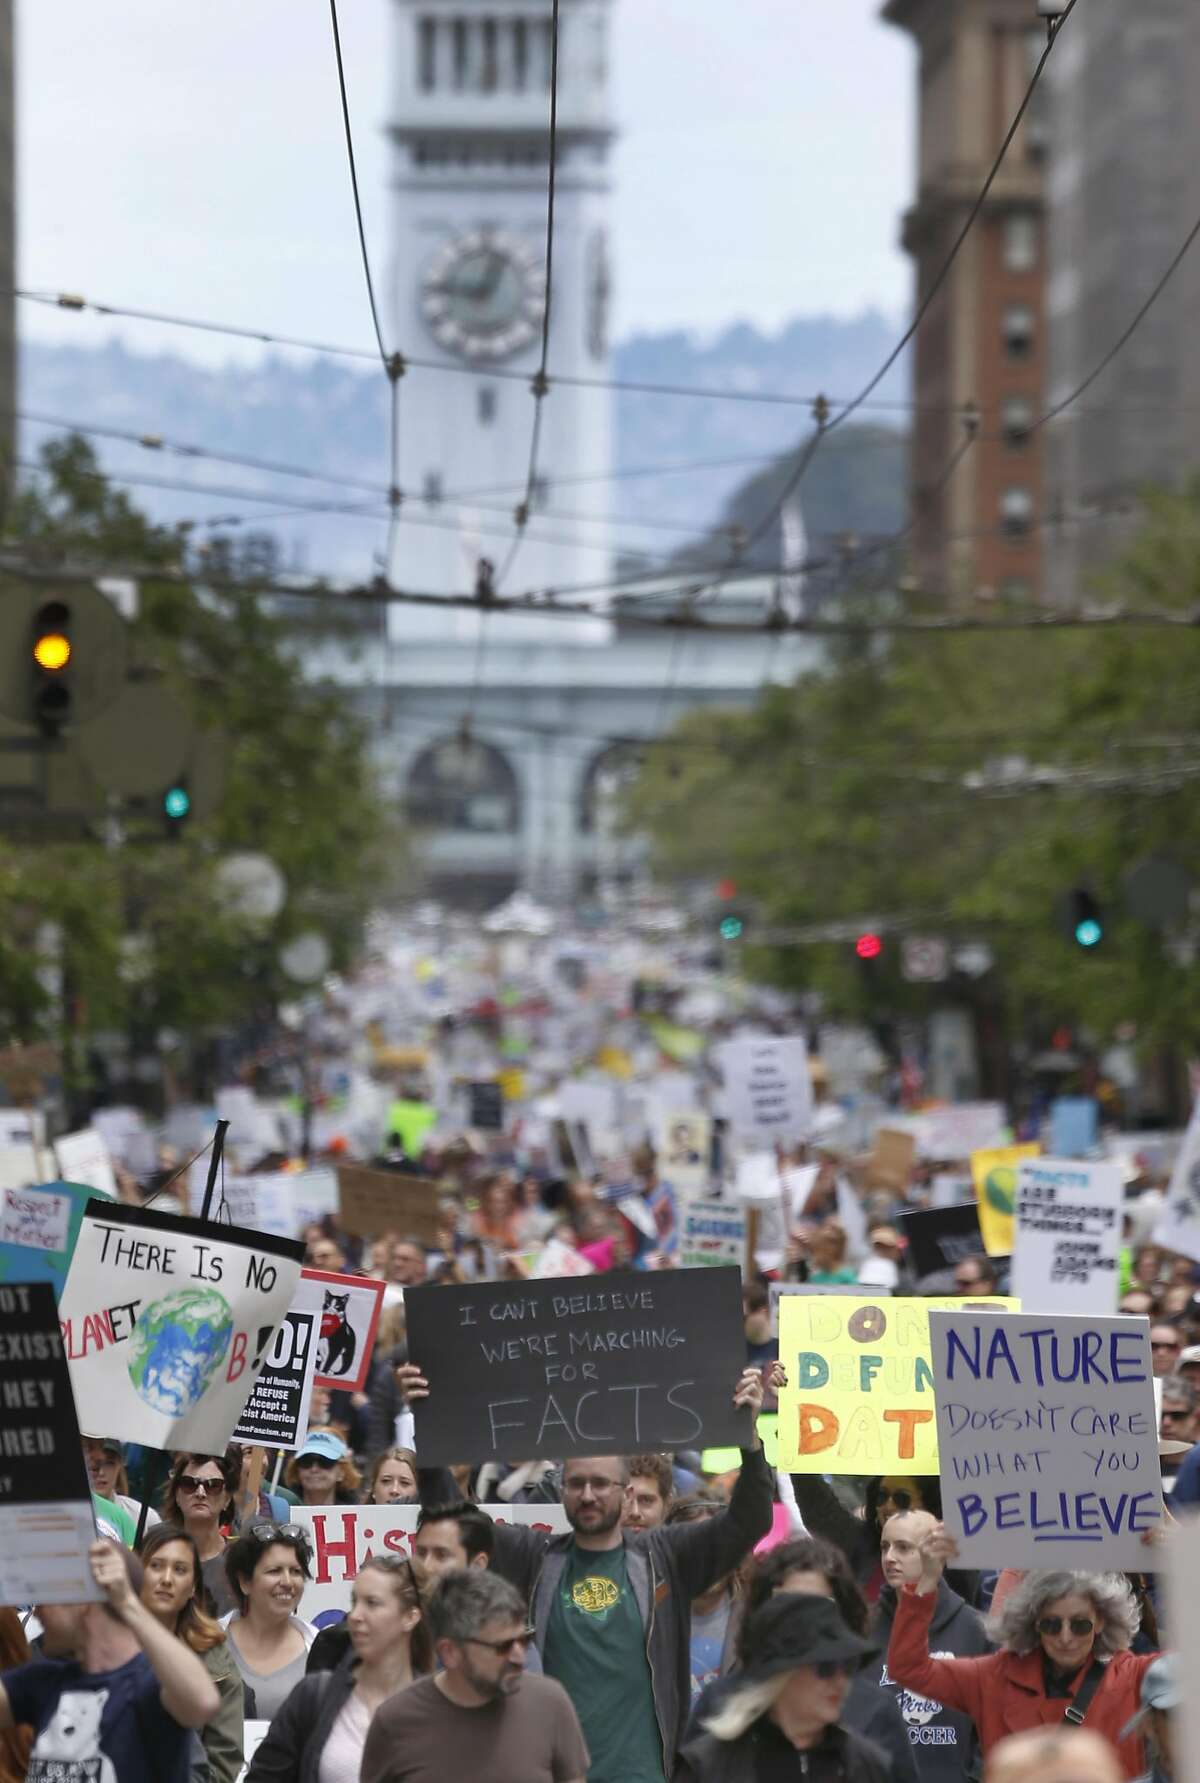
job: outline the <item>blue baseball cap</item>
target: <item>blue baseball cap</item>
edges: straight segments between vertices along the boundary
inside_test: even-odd
[[[334,1463],[339,1462],[347,1457],[349,1450],[339,1437],[329,1431],[317,1431],[308,1433],[297,1454],[297,1462],[302,1462],[305,1456],[315,1455]]]

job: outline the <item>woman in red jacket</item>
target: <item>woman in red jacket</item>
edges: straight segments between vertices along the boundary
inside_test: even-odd
[[[987,1630],[1000,1651],[976,1658],[936,1659],[929,1654],[928,1632],[942,1571],[958,1549],[940,1524],[924,1539],[922,1577],[899,1593],[886,1663],[893,1681],[972,1717],[984,1755],[1006,1735],[1072,1719],[1108,1739],[1118,1752],[1127,1778],[1136,1778],[1143,1769],[1142,1745],[1137,1737],[1121,1739],[1122,1728],[1139,1710],[1142,1677],[1155,1655],[1134,1655],[1128,1650],[1138,1629],[1139,1613],[1129,1585],[1121,1573],[1030,1572],[1012,1592]]]

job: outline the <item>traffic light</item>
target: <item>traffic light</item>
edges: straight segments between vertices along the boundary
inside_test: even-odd
[[[32,715],[41,732],[48,737],[58,736],[71,717],[72,693],[70,670],[72,665],[71,612],[65,601],[53,600],[44,603],[34,614],[30,646],[33,681],[32,692]]]
[[[172,838],[178,837],[191,811],[191,796],[187,778],[183,776],[176,780],[165,790],[162,800],[162,808],[167,836]]]
[[[743,935],[744,925],[742,917],[735,914],[728,914],[721,919],[719,926],[719,932],[723,940],[732,941],[739,939]]]
[[[859,935],[855,943],[855,952],[860,961],[871,962],[879,959],[883,952],[883,938],[877,933],[870,930]]]
[[[1104,938],[1104,918],[1100,904],[1087,888],[1075,887],[1067,894],[1064,911],[1065,925],[1068,936],[1078,947],[1089,951],[1098,947]]]

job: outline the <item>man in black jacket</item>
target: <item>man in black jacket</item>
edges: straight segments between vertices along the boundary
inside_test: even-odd
[[[638,1532],[620,1525],[629,1481],[629,1462],[612,1456],[568,1459],[563,1472],[563,1502],[572,1534],[554,1536],[526,1527],[498,1524],[492,1569],[511,1580],[529,1603],[545,1674],[562,1682],[575,1704],[592,1757],[588,1783],[661,1783],[672,1777],[690,1702],[690,1612],[692,1600],[736,1568],[770,1528],[774,1479],[756,1438],[754,1448],[742,1451],[742,1467],[727,1509],[707,1521]],[[763,1375],[750,1368],[739,1379],[733,1402],[757,1414],[763,1398]]]
[[[869,1630],[885,1656],[880,1662],[879,1683],[893,1692],[907,1726],[909,1741],[921,1783],[961,1783],[978,1773],[979,1755],[977,1735],[970,1717],[894,1683],[887,1671],[886,1654],[899,1590],[920,1577],[922,1566],[921,1542],[937,1525],[937,1519],[926,1511],[911,1511],[891,1517],[882,1530],[881,1559],[885,1582]],[[942,1578],[929,1634],[930,1648],[938,1657],[974,1657],[992,1651],[982,1619]]]

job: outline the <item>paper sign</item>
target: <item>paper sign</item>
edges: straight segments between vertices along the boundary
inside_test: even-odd
[[[1061,1158],[1084,1157],[1097,1146],[1099,1134],[1099,1106],[1093,1097],[1080,1098],[1057,1098],[1051,1105],[1049,1147],[1050,1155]]]
[[[789,1472],[864,1475],[903,1473],[915,1476],[938,1473],[937,1432],[934,1411],[934,1381],[930,1360],[929,1317],[931,1310],[972,1304],[963,1298],[864,1297],[859,1296],[788,1296],[780,1300],[780,1357],[787,1369],[789,1386],[779,1392],[781,1467]],[[998,1299],[987,1304],[1010,1308],[1016,1302]]]
[[[965,1258],[985,1254],[977,1207],[972,1202],[898,1215],[895,1224],[907,1242],[906,1256],[917,1279],[957,1266]]]
[[[838,1177],[836,1187],[837,1217],[846,1234],[848,1255],[855,1263],[865,1255],[869,1247],[867,1218],[863,1202],[845,1178]]]
[[[286,1452],[294,1452],[307,1434],[310,1404],[317,1354],[317,1315],[290,1310],[277,1331],[235,1430],[234,1440],[245,1445],[270,1447]]]
[[[414,1505],[383,1506],[289,1507],[289,1520],[310,1531],[313,1557],[312,1578],[306,1585],[299,1614],[320,1628],[340,1621],[350,1609],[352,1585],[364,1561],[373,1554],[410,1555],[421,1507]],[[510,1506],[498,1503],[478,1506],[497,1523],[534,1528],[550,1534],[568,1533],[569,1525],[561,1503]]]
[[[701,1198],[710,1182],[711,1122],[707,1115],[694,1112],[674,1112],[663,1118],[657,1132],[658,1166],[661,1175],[673,1188],[680,1199]]]
[[[748,1145],[771,1146],[807,1138],[812,1125],[812,1094],[806,1042],[802,1037],[747,1037],[728,1042],[716,1052],[724,1076],[728,1119],[734,1134]]]
[[[29,1144],[15,1144],[0,1147],[0,1188],[25,1188],[36,1184],[44,1174],[34,1150]]]
[[[1154,1233],[1154,1243],[1200,1262],[1200,1100],[1196,1101],[1172,1171],[1165,1204]]]
[[[743,1210],[728,1201],[688,1201],[681,1211],[679,1265],[685,1268],[721,1265],[743,1267],[746,1255],[747,1221]]]
[[[1018,1166],[1024,1161],[1040,1155],[1040,1146],[1034,1143],[973,1152],[971,1159],[971,1167],[985,1248],[989,1256],[1011,1256],[1013,1248],[1014,1216]]]
[[[89,1417],[103,1416],[103,1435],[117,1429],[123,1440],[157,1448],[221,1454],[237,1423],[275,1333],[293,1302],[304,1247],[294,1240],[94,1201],[83,1216],[59,1311],[74,1395]]]
[[[440,1195],[436,1180],[387,1169],[376,1169],[368,1166],[339,1164],[337,1170],[340,1209],[339,1222],[344,1230],[357,1236],[374,1238],[388,1232],[414,1236],[431,1249],[437,1242],[441,1225],[439,1213]]]
[[[0,1605],[99,1601],[101,1594],[92,1580],[87,1551],[96,1537],[90,1484],[86,1471],[52,1283],[41,1281],[0,1285],[0,1352],[3,1356],[3,1442],[0,1463]]]
[[[70,1197],[63,1193],[48,1189],[25,1190],[8,1188],[0,1192],[0,1243],[27,1247],[43,1252],[60,1252],[66,1249],[68,1243],[72,1205]]]
[[[956,1311],[935,1309],[930,1318],[944,1519],[967,1567],[1145,1571],[1159,1564],[1164,1550],[1143,1544],[1142,1535],[1161,1521],[1162,1507],[1148,1322],[1144,1319],[992,1313],[965,1306]]]
[[[0,1148],[27,1146],[37,1148],[45,1145],[45,1116],[38,1110],[19,1108],[0,1108]]]
[[[405,1291],[409,1351],[430,1382],[430,1396],[415,1406],[417,1448],[424,1465],[612,1453],[617,1455],[746,1442],[750,1416],[732,1405],[733,1386],[745,1352],[739,1271],[677,1269],[625,1277],[592,1277],[585,1282],[533,1281],[414,1287]]]
[[[86,1186],[112,1199],[117,1199],[118,1189],[109,1153],[102,1136],[92,1127],[74,1133],[62,1136],[54,1141],[54,1151],[58,1169],[64,1180]]]
[[[919,1148],[924,1157],[948,1162],[968,1159],[976,1151],[1002,1147],[1008,1138],[1004,1107],[995,1101],[953,1104],[925,1111],[920,1117],[921,1129]]]
[[[558,1239],[549,1239],[538,1254],[530,1273],[536,1279],[586,1276],[595,1273],[594,1267],[587,1259],[569,1245]]]
[[[52,1183],[19,1190],[5,1190],[0,1198],[0,1205],[6,1203],[8,1195],[15,1197],[8,1229],[31,1236],[35,1241],[27,1244],[21,1236],[0,1243],[0,1281],[49,1281],[59,1296],[66,1281],[71,1256],[86,1206],[96,1197],[91,1189],[71,1183]],[[47,1249],[43,1241],[49,1234],[62,1235],[61,1247],[56,1250]],[[46,1214],[27,1213],[34,1200],[45,1200],[48,1204]],[[65,1229],[63,1223],[64,1207],[66,1211]]]
[[[1069,1159],[1043,1158],[1025,1162],[1019,1167],[1012,1277],[1012,1289],[1026,1312],[1115,1314],[1119,1297],[1119,1255],[1121,1247],[1124,1197],[1121,1170],[1114,1164],[1083,1164]]]
[[[836,1284],[790,1283],[773,1282],[768,1283],[770,1302],[771,1336],[779,1338],[779,1301],[788,1295],[850,1297],[861,1300],[863,1296],[862,1286],[857,1283]],[[886,1290],[876,1289],[875,1294],[886,1294]]]
[[[952,1172],[940,1172],[933,1175],[930,1197],[930,1207],[936,1209],[944,1208],[974,1201],[974,1186],[971,1177]]]
[[[1194,1680],[1200,1673],[1200,1519],[1190,1517],[1168,1529],[1162,1570],[1165,1593],[1165,1626],[1171,1630],[1171,1644],[1176,1653],[1180,1677]],[[1200,1783],[1200,1690],[1185,1688],[1178,1704],[1170,1713],[1173,1783]]]
[[[313,1313],[317,1319],[316,1386],[355,1392],[364,1391],[371,1371],[373,1347],[387,1285],[381,1280],[304,1268],[293,1306]]]

